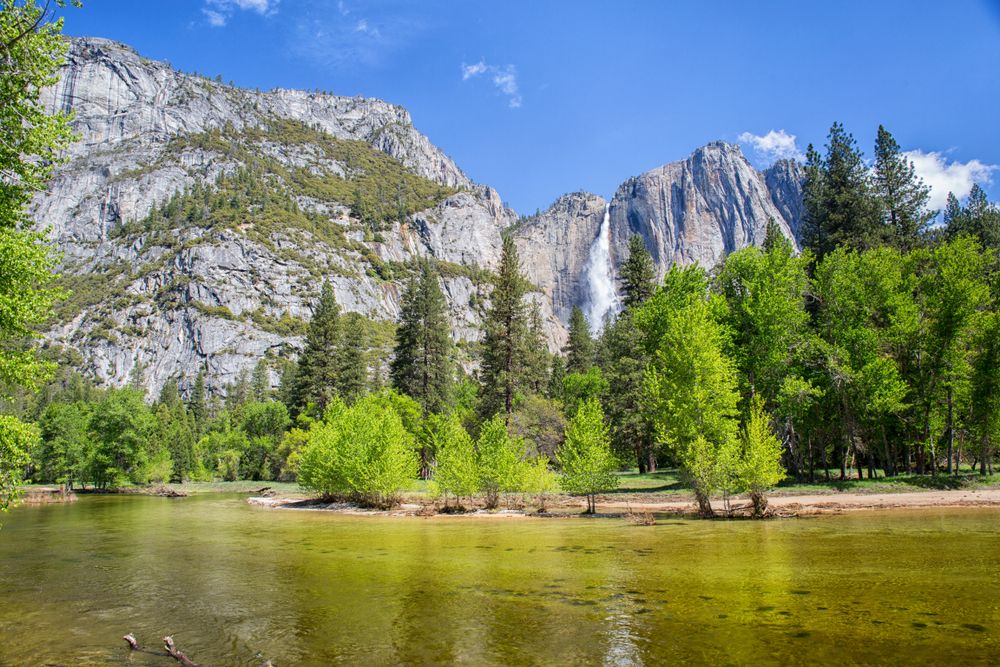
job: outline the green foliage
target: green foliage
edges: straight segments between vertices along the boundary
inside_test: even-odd
[[[531,394],[519,398],[515,406],[515,410],[511,417],[510,431],[514,436],[534,444],[535,454],[548,461],[554,461],[556,453],[563,442],[566,422],[562,406],[558,401],[535,394]]]
[[[74,138],[69,125],[70,117],[63,113],[51,114],[41,100],[41,90],[58,82],[58,71],[65,61],[67,44],[62,38],[63,18],[52,20],[47,3],[40,5],[34,0],[2,0],[0,15],[0,47],[4,64],[0,72],[0,164],[0,172],[4,175],[0,182],[0,230],[10,230],[30,226],[24,212],[34,194],[43,188],[55,167],[66,159],[63,152]]]
[[[90,415],[90,407],[85,402],[80,401],[71,403],[54,402],[45,407],[39,418],[38,424],[41,436],[33,453],[36,473],[34,477],[37,481],[64,484],[71,489],[75,481],[85,478],[87,458],[90,448],[88,426]]]
[[[501,260],[494,288],[491,294],[491,305],[484,318],[483,327],[482,353],[479,370],[481,387],[479,412],[482,418],[486,419],[499,412],[509,415],[513,412],[515,396],[522,387],[528,359],[526,355],[529,326],[529,314],[525,298],[528,283],[521,273],[516,247],[512,238],[504,236]]]
[[[857,249],[866,249],[878,245],[883,238],[870,172],[854,139],[840,123],[834,123],[830,130],[825,156],[822,160],[810,144],[808,149],[803,199],[805,213],[802,232],[803,242],[820,259],[839,246]]]
[[[618,478],[614,473],[620,465],[611,449],[608,429],[599,403],[595,398],[590,398],[582,404],[567,426],[564,445],[558,452],[557,457],[563,471],[561,486],[570,493],[585,494],[588,498],[588,512],[593,513],[596,509],[595,494],[601,491],[612,490],[618,486]]]
[[[594,365],[594,346],[589,327],[582,310],[578,306],[574,306],[569,323],[569,334],[567,343],[564,349],[566,356],[566,372],[571,373],[586,374]]]
[[[498,414],[483,424],[476,445],[477,455],[476,460],[479,477],[479,487],[484,496],[485,506],[489,509],[494,509],[498,506],[501,493],[513,493],[519,491],[523,480],[523,460],[525,452],[524,442],[519,438],[510,437],[503,416]]]
[[[642,235],[633,235],[629,240],[629,249],[628,256],[621,268],[620,275],[622,300],[625,310],[629,310],[640,305],[652,295],[655,289],[655,268]]]
[[[874,192],[886,238],[894,247],[906,251],[919,247],[924,242],[928,225],[935,214],[927,208],[931,189],[917,176],[913,163],[903,155],[896,141],[886,129],[880,125],[877,133],[873,182]]]
[[[568,417],[574,416],[579,406],[590,400],[598,400],[607,394],[609,385],[600,369],[594,367],[583,373],[569,373],[564,376],[562,384],[562,395],[566,413]]]
[[[95,407],[89,426],[94,448],[88,467],[90,480],[99,488],[103,489],[119,487],[127,481],[142,482],[147,461],[147,447],[155,425],[154,418],[145,402],[142,392],[130,388],[110,390]]]
[[[470,497],[478,493],[480,488],[480,477],[475,450],[472,439],[456,416],[437,418],[428,432],[429,447],[436,453],[436,464],[433,475],[433,485],[437,492],[444,495],[446,504],[448,494],[455,496],[459,503],[463,497]]]
[[[400,322],[397,328],[394,357],[390,367],[390,377],[396,389],[415,398],[427,412],[437,412],[443,410],[448,402],[453,373],[451,354],[450,326],[445,299],[440,287],[438,276],[429,262],[425,261],[420,264],[418,276],[411,279],[403,296],[401,304]]]
[[[548,497],[559,490],[559,477],[549,466],[549,461],[547,457],[539,456],[527,462],[524,467],[522,487],[524,492],[534,497],[539,512],[545,512]]]
[[[646,335],[657,331],[656,350],[647,373],[646,382],[649,405],[658,436],[672,451],[690,478],[703,514],[712,514],[710,495],[724,486],[728,476],[726,463],[736,439],[738,398],[736,373],[731,360],[722,352],[726,341],[706,297],[691,290],[692,281],[669,279],[675,272],[672,268],[664,287],[642,307],[642,321],[656,323]]]
[[[390,507],[398,501],[399,491],[417,475],[418,462],[413,447],[413,436],[405,429],[399,416],[392,408],[376,398],[365,397],[349,408],[338,401],[333,402],[322,420],[311,429],[308,444],[301,454],[299,468],[299,482],[306,488],[317,492],[328,498],[348,497],[364,504],[379,507]]]
[[[304,348],[298,359],[298,366],[295,377],[296,382],[292,395],[292,406],[296,412],[304,409],[310,404],[314,404],[321,412],[336,391],[339,378],[339,365],[338,353],[342,338],[340,323],[340,310],[331,283],[325,282],[311,318]]]
[[[39,438],[38,428],[31,424],[26,424],[14,417],[6,415],[0,415],[0,511],[6,511],[11,502],[15,501],[18,496],[18,485],[21,481],[23,468],[27,465],[30,460],[29,452],[37,447]]]
[[[988,202],[985,191],[976,183],[970,191],[966,206],[962,207],[952,193],[949,193],[948,204],[944,216],[946,235],[950,240],[962,235],[968,235],[976,238],[983,247],[1000,251],[1000,209],[996,204]]]
[[[780,439],[773,434],[770,424],[771,419],[765,409],[763,399],[758,395],[753,398],[748,418],[743,428],[741,442],[742,447],[735,468],[734,475],[736,490],[750,494],[753,504],[755,516],[762,517],[767,507],[765,491],[774,486],[785,477],[785,471],[781,464],[782,446]]]

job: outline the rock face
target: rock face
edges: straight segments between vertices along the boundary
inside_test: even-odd
[[[764,242],[769,219],[773,219],[785,235],[794,240],[800,213],[790,199],[794,193],[793,168],[788,166],[784,172],[777,165],[765,175],[753,168],[737,146],[721,142],[713,142],[697,150],[686,160],[668,164],[627,180],[618,189],[611,202],[612,256],[614,265],[619,266],[627,249],[628,239],[635,234],[643,235],[661,277],[673,263],[685,265],[696,262],[710,269],[728,254],[745,246]],[[769,187],[769,176],[775,185],[774,192]]]
[[[597,195],[577,193],[561,196],[545,213],[519,220],[491,187],[472,183],[449,158],[415,129],[405,109],[379,100],[280,89],[264,92],[235,88],[146,59],[125,45],[102,39],[74,39],[60,81],[43,96],[51,110],[73,111],[79,138],[48,188],[32,204],[39,225],[49,227],[63,257],[62,273],[74,293],[47,334],[51,341],[77,351],[95,377],[116,386],[136,379],[152,393],[173,376],[185,390],[202,369],[216,391],[265,357],[295,357],[314,300],[324,280],[331,282],[343,310],[365,314],[377,327],[398,317],[400,293],[415,257],[438,259],[457,341],[474,341],[489,293],[489,272],[498,264],[503,233],[514,236],[525,273],[536,288],[552,351],[565,344],[565,324],[574,305],[585,305],[588,298],[587,264],[608,203]],[[642,233],[662,273],[671,262],[714,264],[731,251],[762,240],[770,217],[793,237],[801,214],[801,169],[785,161],[762,173],[753,169],[735,146],[718,143],[699,149],[691,157],[625,181],[610,203],[611,261],[617,269],[631,234]],[[399,198],[399,211],[373,222],[364,215],[364,195],[384,209]],[[420,191],[415,205],[404,197],[405,191]],[[376,185],[356,180],[381,173]]]
[[[519,256],[530,280],[541,289],[551,303],[554,314],[563,322],[568,322],[573,306],[584,304],[588,298],[586,267],[589,252],[598,233],[607,205],[605,198],[589,193],[579,192],[562,196],[545,211],[528,219],[516,228],[515,234],[518,240]]]

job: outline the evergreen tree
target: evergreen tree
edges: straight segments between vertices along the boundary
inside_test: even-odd
[[[251,393],[254,400],[260,402],[265,401],[270,399],[271,393],[270,372],[267,357],[262,357],[255,366],[251,379]]]
[[[952,239],[959,235],[963,234],[975,237],[984,248],[1000,249],[1000,208],[988,201],[985,191],[976,183],[971,190],[965,207],[960,207],[957,199],[949,192],[948,205],[945,211],[946,232],[948,237]]]
[[[447,306],[439,281],[439,277],[428,260],[420,263],[418,276],[410,280],[402,299],[400,321],[396,331],[395,354],[389,369],[393,387],[417,400],[426,412],[435,413],[443,411],[449,400],[453,371],[450,355],[452,347]]]
[[[551,358],[549,374],[549,381],[547,391],[547,396],[552,399],[557,400],[562,400],[563,393],[563,380],[566,374],[565,359],[561,356],[555,353]]]
[[[803,197],[805,212],[803,239],[806,246],[811,248],[819,259],[840,245],[858,249],[869,248],[879,244],[881,237],[869,171],[852,135],[846,132],[841,123],[834,123],[830,131],[824,159],[819,164],[816,152],[811,146],[807,153],[806,175]]]
[[[337,390],[339,375],[338,351],[341,341],[340,310],[331,283],[324,282],[318,302],[314,308],[306,337],[305,346],[298,360],[295,385],[292,394],[292,408],[295,413],[302,411],[312,402],[321,412]]]
[[[196,430],[199,435],[203,432],[209,417],[205,373],[202,369],[197,376],[189,400],[188,408],[194,419],[196,426]]]
[[[641,473],[654,472],[658,463],[653,426],[645,402],[645,371],[650,359],[644,347],[642,333],[635,323],[633,309],[627,309],[602,333],[602,346],[606,360],[603,370],[607,385],[604,402],[609,420],[612,445],[622,460],[633,459]]]
[[[338,387],[339,393],[348,403],[352,403],[367,392],[368,386],[368,355],[364,317],[357,313],[349,313],[343,317],[344,328],[341,345],[338,351]]]
[[[644,239],[641,235],[636,234],[631,237],[629,243],[629,254],[622,266],[620,272],[621,289],[624,309],[628,309],[639,305],[649,298],[655,289],[655,269],[649,252],[646,247]]]
[[[501,259],[490,301],[490,307],[484,316],[481,349],[480,378],[481,387],[479,411],[481,417],[486,420],[499,412],[508,416],[513,412],[515,395],[522,386],[525,367],[525,341],[528,331],[528,308],[525,300],[527,282],[520,271],[516,247],[511,237],[504,237]]]
[[[569,322],[569,336],[564,351],[566,355],[566,373],[585,373],[593,366],[594,356],[594,344],[590,333],[590,329],[581,308],[574,305]]]
[[[884,127],[879,125],[875,148],[874,188],[881,215],[886,239],[897,248],[907,251],[919,246],[934,213],[927,209],[931,189],[917,176],[913,163],[902,154],[896,141]]]
[[[522,389],[526,392],[539,395],[544,394],[548,386],[550,359],[539,302],[534,299],[531,304],[527,330],[523,342],[522,356],[524,367],[522,375]]]

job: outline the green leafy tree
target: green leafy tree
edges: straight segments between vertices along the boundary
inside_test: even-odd
[[[144,400],[143,392],[130,388],[110,390],[101,402],[96,405],[89,423],[90,436],[94,447],[89,466],[89,477],[98,488],[105,489],[119,486],[128,481],[141,482],[147,460],[147,445],[154,430],[155,420]]]
[[[534,445],[535,453],[547,460],[554,461],[556,453],[563,441],[566,422],[561,404],[557,401],[535,394],[522,397],[517,402],[511,420],[510,431],[514,436]]]
[[[521,489],[523,469],[522,464],[525,452],[524,442],[520,439],[511,437],[508,432],[506,422],[502,416],[498,414],[483,424],[476,445],[477,454],[476,461],[479,474],[479,487],[484,496],[486,509],[494,509],[499,505],[500,494],[517,492]]]
[[[240,412],[239,430],[246,435],[249,446],[243,450],[240,463],[242,476],[254,479],[275,479],[280,472],[281,462],[277,454],[277,447],[290,423],[289,415],[285,405],[276,401],[254,402],[245,405]]]
[[[992,466],[995,443],[1000,441],[1000,315],[996,311],[982,315],[978,323],[975,358],[972,363],[970,424],[973,437],[978,443],[979,472],[984,476]]]
[[[594,367],[585,373],[568,373],[563,380],[563,400],[567,416],[572,418],[581,405],[592,399],[598,399],[607,394],[609,385],[599,368]]]
[[[780,439],[771,431],[771,417],[766,411],[763,398],[758,395],[752,399],[749,414],[742,432],[741,449],[735,472],[736,487],[739,492],[749,492],[753,506],[753,515],[758,518],[764,517],[767,509],[766,491],[785,478],[785,472],[781,464],[782,446]]]
[[[46,406],[39,417],[38,424],[40,437],[34,456],[37,481],[64,484],[68,489],[72,489],[74,483],[85,475],[85,468],[89,449],[88,426],[91,411],[86,403],[80,401],[72,403],[54,402]]]
[[[916,173],[913,163],[901,152],[898,144],[888,131],[880,124],[878,130],[875,148],[874,189],[876,200],[879,206],[886,238],[893,245],[903,251],[908,251],[922,245],[928,225],[935,213],[927,209],[930,189]]]
[[[39,442],[39,435],[37,427],[33,424],[26,424],[11,416],[5,415],[0,415],[0,511],[6,511],[10,504],[18,498],[18,485],[21,481],[24,467],[30,462],[29,452],[37,447]]]
[[[564,445],[556,455],[563,471],[561,486],[569,492],[587,496],[587,513],[594,513],[596,509],[596,493],[617,488],[618,478],[614,473],[620,465],[611,449],[608,429],[599,402],[592,397],[582,404],[567,426]]]
[[[0,15],[0,174],[0,289],[0,399],[8,399],[10,390],[18,386],[32,392],[51,372],[51,366],[41,360],[28,342],[36,335],[33,328],[43,322],[62,293],[51,286],[56,260],[42,232],[34,231],[26,210],[33,195],[44,187],[56,165],[63,161],[63,152],[73,139],[66,113],[51,114],[40,99],[42,89],[55,83],[66,53],[66,43],[61,37],[62,19],[53,20],[47,4],[40,6],[33,0],[2,0]],[[0,437],[0,509],[5,509],[14,496],[24,466],[37,440],[37,429],[5,416]]]
[[[566,356],[566,373],[586,373],[594,366],[594,345],[588,324],[581,308],[574,306],[569,322],[569,334],[567,343],[564,349]]]
[[[302,486],[330,498],[347,497],[365,505],[386,508],[397,504],[400,490],[418,475],[418,462],[413,446],[413,438],[396,412],[377,397],[369,396],[362,398],[349,408],[336,401],[328,408],[321,423],[317,423],[310,432],[310,440],[300,457],[299,481]]]
[[[505,237],[499,267],[490,300],[490,307],[484,316],[483,327],[483,339],[481,343],[480,378],[481,387],[479,413],[484,420],[499,412],[508,417],[513,411],[515,397],[524,382],[526,338],[528,331],[528,308],[525,300],[527,282],[520,271],[516,247],[511,237]]]
[[[549,467],[549,459],[544,456],[539,456],[526,463],[524,467],[522,487],[525,493],[533,496],[539,513],[544,513],[547,508],[548,497],[559,490],[559,476]]]
[[[727,487],[731,477],[729,466],[737,439],[737,403],[739,398],[735,368],[724,352],[725,341],[722,330],[714,316],[705,292],[690,289],[699,282],[683,275],[686,270],[672,268],[662,289],[643,306],[642,320],[655,323],[658,334],[655,352],[646,377],[648,401],[659,439],[671,449],[692,484],[701,514],[713,515],[710,499],[714,492]]]
[[[463,497],[471,497],[479,493],[479,473],[473,440],[455,415],[435,419],[427,437],[433,441],[433,447],[436,452],[436,464],[433,475],[433,483],[436,490],[444,496],[446,507],[448,502],[448,494],[454,496],[459,505]]]
[[[401,301],[400,323],[396,330],[395,354],[390,367],[390,376],[393,386],[399,391],[415,398],[427,412],[441,412],[448,404],[454,370],[451,359],[452,345],[450,335],[447,306],[436,272],[427,260],[420,264],[418,276],[410,281]]]

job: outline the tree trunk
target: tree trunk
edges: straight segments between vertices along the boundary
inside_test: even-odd
[[[696,488],[695,493],[700,515],[705,518],[714,517],[715,515],[709,496],[701,490]]]
[[[947,472],[949,475],[955,472],[953,468],[954,444],[953,400],[953,389],[949,385],[947,395],[948,414],[947,421],[948,442],[947,447]]]
[[[651,473],[655,472],[657,468],[656,465],[656,461],[655,452],[650,447],[647,451],[647,471]]]
[[[753,506],[753,518],[763,518],[766,514],[768,503],[766,496],[763,491],[753,491],[751,494],[751,499]]]

